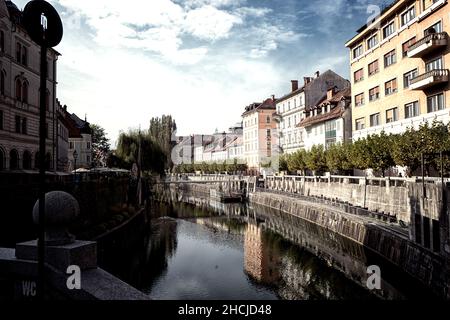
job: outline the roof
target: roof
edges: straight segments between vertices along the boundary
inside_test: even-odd
[[[330,105],[334,106],[330,112],[325,113],[314,116],[310,116],[303,119],[296,127],[307,127],[315,124],[334,119],[341,117],[345,111],[345,108],[338,105],[339,102],[343,100],[350,99],[351,97],[351,88],[347,88],[337,92],[328,100],[326,95],[324,99],[323,99],[316,105],[308,110],[309,111],[316,109],[321,108],[326,105]]]
[[[248,106],[244,109],[247,110],[243,113],[242,117],[243,116],[247,115],[256,111],[263,110],[276,110],[276,104],[278,100],[274,98],[268,98],[270,99],[266,99],[264,102],[260,103],[254,103],[249,106]]]
[[[339,118],[343,115],[344,111],[345,111],[344,108],[338,106],[336,107],[335,107],[329,112],[310,117],[305,118],[295,127],[303,127],[305,128],[311,126],[315,124],[334,119]]]

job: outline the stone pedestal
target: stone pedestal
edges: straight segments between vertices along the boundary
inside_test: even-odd
[[[78,266],[82,270],[97,268],[97,246],[96,242],[80,241],[76,241],[70,244],[59,246],[46,246],[46,254],[45,262],[62,271],[65,272],[68,266],[74,265]],[[38,257],[38,249],[37,240],[16,244],[16,253],[15,251],[16,258],[22,260],[37,261]]]

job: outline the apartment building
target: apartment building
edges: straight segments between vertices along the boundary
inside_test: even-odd
[[[383,131],[387,133],[401,133],[411,127],[416,128],[425,121],[430,122],[435,119],[448,124],[450,99],[449,88],[449,73],[450,59],[448,43],[448,32],[450,28],[450,8],[447,0],[398,0],[384,10],[380,16],[373,23],[358,30],[358,34],[345,44],[350,50],[350,60],[352,80],[352,106],[353,136],[354,140]]]
[[[305,112],[305,116],[301,122],[296,126],[305,129],[305,142],[304,149],[309,150],[315,145],[322,145],[326,148],[333,144],[351,141],[352,137],[351,95],[351,89],[347,88],[342,90],[338,90],[334,87],[328,90],[326,97],[315,106],[308,108]]]
[[[328,89],[333,88],[340,90],[349,87],[349,82],[331,70],[328,70],[321,75],[319,71],[315,73],[314,77],[304,77],[304,84],[300,88],[298,80],[291,80],[291,92],[277,100],[276,107],[275,121],[277,121],[277,127],[279,134],[279,140],[280,152],[290,154],[295,152],[305,147],[305,143],[306,133],[304,128],[298,125],[305,117],[305,111],[310,108],[315,106],[326,98]]]
[[[277,146],[278,142],[276,131],[277,126],[273,116],[276,110],[276,103],[277,101],[273,95],[272,98],[267,99],[262,103],[254,103],[246,107],[242,116],[243,120],[243,132],[244,158],[251,172],[260,172],[262,166],[270,162],[272,157],[278,154]]]

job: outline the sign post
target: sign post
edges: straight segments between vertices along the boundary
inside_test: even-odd
[[[39,226],[38,249],[38,283],[37,288],[39,299],[44,299],[45,287],[45,200],[46,186],[45,182],[46,162],[46,139],[47,135],[46,116],[47,72],[47,50],[59,44],[62,39],[63,32],[63,28],[61,20],[55,8],[47,2],[43,0],[32,0],[24,8],[22,20],[25,29],[33,41],[40,45],[41,50],[40,55],[40,107],[39,142]]]

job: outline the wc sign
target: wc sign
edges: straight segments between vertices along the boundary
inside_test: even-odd
[[[33,280],[27,280],[23,280],[19,282],[16,286],[16,293],[23,299],[33,299],[37,297],[37,282]],[[75,265],[72,265],[67,268],[65,280],[66,280],[66,286],[68,290],[81,290],[81,270],[79,266]]]

